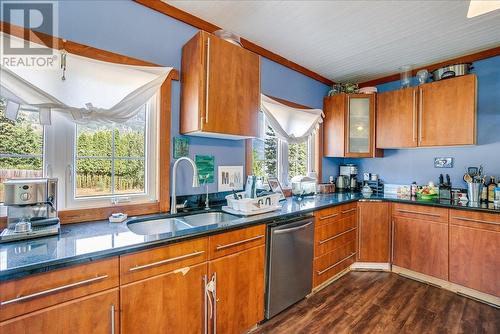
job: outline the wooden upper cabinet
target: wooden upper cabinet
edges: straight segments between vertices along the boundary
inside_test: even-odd
[[[386,263],[390,262],[391,229],[390,214],[390,203],[384,202],[358,202],[358,260],[362,262],[379,262]]]
[[[328,157],[378,157],[383,156],[382,151],[375,148],[375,95],[371,94],[340,94],[330,97],[326,97],[324,101],[324,110],[325,114],[324,127],[324,155]]]
[[[419,87],[419,146],[434,146],[463,145],[476,144],[476,89],[477,81],[475,75],[470,74],[463,76],[439,81],[423,85]]]
[[[417,100],[418,89],[414,87],[404,89],[381,93],[377,95],[376,126],[376,148],[409,148],[416,147],[418,142],[417,137],[418,133],[417,108]]]
[[[260,60],[259,56],[243,48],[221,39],[206,32],[201,31],[185,44],[182,50],[181,83],[182,87],[181,98],[180,132],[184,134],[235,139],[254,137],[258,135],[258,114],[260,107]]]

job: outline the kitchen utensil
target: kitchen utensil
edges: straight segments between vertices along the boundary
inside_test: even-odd
[[[469,74],[471,69],[473,69],[473,68],[471,63],[461,63],[463,64],[458,64],[446,66],[433,71],[432,73],[433,79],[434,81],[438,81],[444,79]]]
[[[471,177],[473,177],[477,176],[479,171],[478,167],[468,167],[467,172]]]
[[[473,179],[470,175],[471,174],[466,173],[463,178],[466,183],[472,183]]]

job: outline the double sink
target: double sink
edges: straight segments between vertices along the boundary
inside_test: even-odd
[[[222,212],[207,212],[177,217],[154,218],[150,220],[134,219],[130,220],[127,224],[128,229],[135,234],[144,235],[154,235],[168,233],[174,234],[178,231],[213,225],[228,223],[240,219],[240,217]]]

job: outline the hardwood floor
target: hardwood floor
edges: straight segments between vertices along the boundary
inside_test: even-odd
[[[500,333],[500,309],[495,308],[458,295],[454,293],[390,273],[380,272],[350,272],[313,296],[300,302],[257,328],[252,334],[307,333],[385,333]]]

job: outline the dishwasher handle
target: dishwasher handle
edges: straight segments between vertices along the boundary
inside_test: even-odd
[[[276,230],[273,231],[273,234],[280,234],[289,233],[298,230],[302,229],[314,223],[312,222],[314,221],[310,221],[305,224],[298,226],[286,229],[282,229]]]

